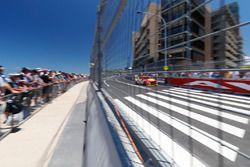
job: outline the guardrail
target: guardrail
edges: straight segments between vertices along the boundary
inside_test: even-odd
[[[2,100],[0,107],[0,140],[1,140],[9,134],[9,133],[18,131],[19,129],[18,127],[23,123],[29,119],[33,115],[54,99],[65,92],[73,86],[78,83],[82,82],[84,79],[80,78],[82,79],[76,79],[64,82],[59,82],[35,88],[30,89],[17,94],[10,94],[3,97]]]

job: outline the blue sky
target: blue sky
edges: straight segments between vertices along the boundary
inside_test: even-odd
[[[88,72],[89,68],[89,56],[91,52],[95,27],[96,10],[99,0],[0,0],[0,64],[4,65],[8,70],[8,72],[13,72],[24,66],[32,67],[46,67],[52,69],[69,71],[70,72]]]
[[[8,70],[8,72],[13,72],[19,70],[22,66],[32,67],[45,67],[58,70],[64,70],[70,72],[89,72],[89,58],[92,47],[96,21],[96,11],[99,0],[0,0],[0,64],[4,65]],[[241,22],[248,21],[250,20],[249,10],[250,0],[238,0],[240,7]],[[250,56],[250,25],[245,27],[241,28],[244,41],[244,50],[246,54]],[[214,0],[212,7],[213,6],[219,6],[219,0]],[[234,1],[232,0],[225,0],[226,3]]]

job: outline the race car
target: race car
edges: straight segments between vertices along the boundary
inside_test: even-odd
[[[135,84],[140,85],[151,86],[155,86],[159,85],[157,84],[157,80],[155,78],[148,76],[143,76],[145,75],[141,76],[136,75],[135,78]]]

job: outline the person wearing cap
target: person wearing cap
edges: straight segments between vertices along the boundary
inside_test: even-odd
[[[0,93],[1,95],[5,95],[5,91],[7,90],[15,94],[20,92],[15,90],[14,90],[8,82],[8,80],[5,76],[4,73],[4,67],[2,66],[0,66]]]
[[[31,78],[33,82],[32,86],[35,88],[42,86],[45,86],[45,84],[39,75],[39,70],[35,69],[34,68],[31,72]]]
[[[52,89],[51,85],[53,82],[50,77],[49,75],[49,71],[47,70],[43,70],[43,71],[40,75],[41,78],[45,84],[44,88],[43,86],[43,90],[42,93],[43,91],[43,96],[42,98],[44,102],[49,102],[51,100],[50,96],[51,98],[51,93]]]
[[[14,89],[18,89],[19,88],[19,84],[20,76],[22,74],[14,73],[10,73],[9,76],[11,82],[9,82],[10,86]]]
[[[27,84],[31,84],[32,85],[33,84],[32,75],[32,70],[28,68],[24,67],[23,67],[21,71],[23,74],[23,80],[25,80]]]
[[[0,113],[1,115],[4,111],[6,118],[8,117],[8,113],[5,112],[6,107],[6,103],[4,99],[4,95],[5,96],[7,91],[11,93],[12,93],[16,94],[20,92],[12,88],[10,84],[8,83],[8,79],[5,77],[4,72],[4,67],[0,65]]]
[[[46,85],[40,77],[39,74],[39,70],[42,70],[39,68],[35,68],[37,69],[33,69],[31,73],[33,74],[31,75],[32,77],[33,82],[32,87],[35,89],[33,90],[34,94],[33,101],[34,99],[34,104],[37,105],[40,103],[41,103],[42,99],[41,98],[42,94],[41,89],[38,89],[44,86],[46,86]]]

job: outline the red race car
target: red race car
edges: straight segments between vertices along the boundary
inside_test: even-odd
[[[137,76],[136,74],[135,79],[135,84],[140,85],[151,86],[155,86],[159,85],[157,84],[157,80],[155,78],[148,76],[143,76],[145,75],[141,76]]]

